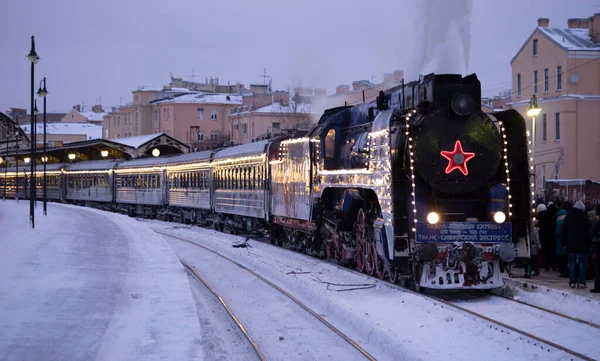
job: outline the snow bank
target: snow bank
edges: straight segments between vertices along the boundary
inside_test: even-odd
[[[35,230],[28,227],[28,202],[0,201],[0,225],[3,251],[0,255],[0,360],[77,360],[81,359],[110,360],[201,360],[200,330],[188,278],[169,245],[144,225],[124,216],[78,207],[49,203],[47,217],[42,215],[40,202],[37,208]]]

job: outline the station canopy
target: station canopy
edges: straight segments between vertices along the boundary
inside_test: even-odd
[[[157,133],[148,135],[111,139],[95,139],[77,142],[67,143],[59,147],[45,148],[48,159],[48,164],[103,159],[131,159],[163,155],[175,155],[190,152],[189,146],[163,133]],[[26,158],[31,158],[30,145],[30,139],[14,121],[4,114],[0,112],[0,157],[15,161],[15,157],[22,162]],[[41,163],[43,149],[39,141],[36,155],[37,163]],[[44,136],[38,133],[38,140]]]

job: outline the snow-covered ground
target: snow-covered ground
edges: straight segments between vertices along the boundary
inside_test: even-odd
[[[575,358],[561,351],[549,350],[521,335],[494,325],[416,294],[402,291],[367,277],[303,255],[259,242],[250,241],[252,248],[233,248],[232,244],[241,242],[245,238],[219,233],[215,231],[157,221],[143,221],[155,230],[182,237],[209,247],[239,262],[261,274],[305,303],[380,360],[420,360],[443,359],[470,360],[492,359],[498,360],[570,360]],[[181,256],[192,260],[197,257],[200,263],[211,264],[211,256],[193,255],[190,246],[177,245],[178,240],[169,240]],[[229,277],[226,286],[231,288],[232,296],[238,291],[239,297],[244,297],[242,285],[249,280]],[[203,270],[218,274],[219,270]],[[348,290],[362,287],[357,285],[365,285],[364,289]]]
[[[170,246],[143,224],[124,216],[85,208],[49,203],[47,216],[43,216],[41,202],[36,209],[36,229],[31,229],[28,224],[29,202],[0,201],[0,237],[2,249],[0,253],[0,360],[200,360],[205,357],[196,309],[186,274]]]
[[[600,297],[596,294],[590,293],[589,289],[570,289],[568,286],[568,278],[560,278],[554,273],[546,272],[542,271],[542,276],[529,279],[505,279],[505,287],[499,291],[503,296],[541,307],[590,322],[600,325]],[[593,287],[593,281],[588,283],[588,287]]]
[[[488,295],[478,295],[474,297],[470,294],[455,294],[451,302],[459,306],[496,320],[569,349],[596,360],[600,360],[600,329],[544,311],[500,297],[496,297]]]

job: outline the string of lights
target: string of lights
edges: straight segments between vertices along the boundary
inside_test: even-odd
[[[511,199],[512,197],[510,193],[510,176],[509,169],[508,154],[507,150],[508,144],[504,126],[502,121],[499,121],[498,123],[501,130],[502,139],[503,143],[503,150],[502,154],[504,162],[505,168],[507,187],[506,185],[508,204],[508,211],[507,220],[509,220],[512,215],[512,209],[511,211],[512,206]]]
[[[409,109],[409,113],[405,117],[405,134],[407,139],[410,165],[412,190],[411,194],[412,198],[413,211],[414,225],[412,229],[412,233],[416,232],[417,218],[416,195],[416,188],[414,166],[414,152],[412,142],[413,140],[410,133],[410,126],[409,121],[412,115],[412,114],[416,114],[416,110],[412,110],[412,113]]]

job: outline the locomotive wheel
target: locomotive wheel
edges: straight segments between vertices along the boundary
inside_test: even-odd
[[[375,274],[376,266],[376,258],[377,256],[374,252],[374,248],[373,243],[368,243],[367,242],[365,252],[366,250],[366,260],[365,269],[367,273],[371,276]]]
[[[356,251],[355,256],[356,266],[356,270],[360,272],[364,272],[365,268],[365,256],[362,243],[357,243]]]

